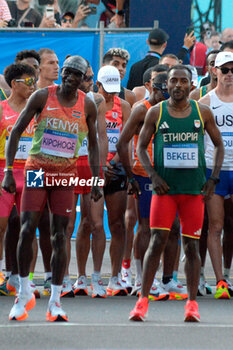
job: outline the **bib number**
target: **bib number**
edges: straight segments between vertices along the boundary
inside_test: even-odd
[[[171,145],[164,147],[164,167],[167,168],[197,168],[198,166],[198,148],[197,144],[177,144],[175,145]]]
[[[119,139],[120,133],[120,131],[118,130],[107,130],[108,143],[109,147],[109,152],[112,153],[116,152],[116,145]]]
[[[41,145],[41,152],[42,152],[49,155],[66,158],[73,158],[75,154],[75,151],[78,138],[78,135],[71,134],[64,132],[46,129],[45,128]]]
[[[29,152],[32,146],[32,137],[21,137],[19,141],[18,148],[15,157],[15,159],[21,160],[25,160],[28,158]],[[6,137],[5,149],[5,153],[6,155],[6,150],[8,141],[8,137]]]

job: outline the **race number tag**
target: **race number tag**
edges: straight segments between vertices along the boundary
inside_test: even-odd
[[[222,137],[225,150],[232,150],[233,148],[233,133],[231,132],[223,132],[221,133]]]
[[[108,143],[109,147],[109,151],[110,153],[115,152],[116,152],[116,145],[119,139],[120,134],[120,130],[119,129],[115,130],[110,130],[112,129],[108,130],[107,131]]]
[[[196,144],[176,144],[174,145],[165,146],[164,149],[164,167],[167,168],[197,168],[198,166],[198,145]]]
[[[75,153],[76,146],[78,138],[78,135],[71,134],[64,132],[46,129],[45,128],[41,145],[41,152],[51,155],[66,158],[73,158]]]
[[[32,146],[32,137],[21,137],[19,141],[17,152],[16,151],[15,159],[21,160],[25,160],[28,158],[29,152]],[[6,155],[6,151],[8,140],[8,136],[6,137],[5,148],[5,153]]]

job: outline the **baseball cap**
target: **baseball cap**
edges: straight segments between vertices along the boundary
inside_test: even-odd
[[[219,67],[229,62],[233,62],[233,53],[231,52],[226,51],[218,53],[215,59],[215,67]]]
[[[155,45],[161,45],[166,42],[169,38],[169,36],[163,29],[157,28],[151,31],[148,37],[148,40],[150,44]]]
[[[73,55],[75,56],[70,56],[64,61],[62,69],[63,68],[71,68],[81,72],[81,73],[85,74],[88,68],[88,64],[86,60],[82,57],[78,55]]]
[[[121,84],[120,75],[118,69],[113,66],[107,65],[100,68],[100,69],[97,76],[97,81],[101,83],[102,84],[105,91],[109,93],[118,93],[120,92]]]

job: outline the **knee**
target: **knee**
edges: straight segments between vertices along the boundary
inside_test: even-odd
[[[117,235],[124,234],[125,232],[125,230],[124,221],[119,219],[116,219],[116,220],[109,222],[109,227],[112,235],[117,234]]]
[[[191,240],[187,242],[183,245],[185,255],[188,260],[193,260],[195,258],[199,257],[199,245],[198,247],[199,242],[193,239],[189,239]]]
[[[152,231],[149,245],[149,249],[153,251],[157,250],[155,249],[157,248],[161,249],[160,250],[164,248],[166,244],[167,240],[167,234],[164,232],[157,231],[155,232]]]
[[[92,224],[88,218],[87,217],[83,217],[85,218],[82,218],[78,229],[78,234],[79,236],[83,236],[90,235],[92,231]]]
[[[62,232],[55,232],[52,236],[51,241],[52,247],[55,248],[61,247],[66,245],[66,237],[64,233]]]
[[[94,222],[92,234],[95,235],[101,235],[99,234],[104,233],[104,231],[103,220],[101,220],[97,221],[95,224]]]

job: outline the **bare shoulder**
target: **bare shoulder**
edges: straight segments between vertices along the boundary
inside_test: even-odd
[[[137,100],[136,96],[134,92],[126,88],[124,88],[125,94],[125,99],[128,103],[129,101],[129,103],[132,107],[133,105],[136,101]]]
[[[210,105],[210,97],[208,93],[207,95],[206,95],[199,100],[200,103],[201,101],[201,104],[204,104],[208,106]]]
[[[200,98],[200,88],[197,88],[192,91],[191,92],[189,95],[189,97],[190,99],[198,101]]]

